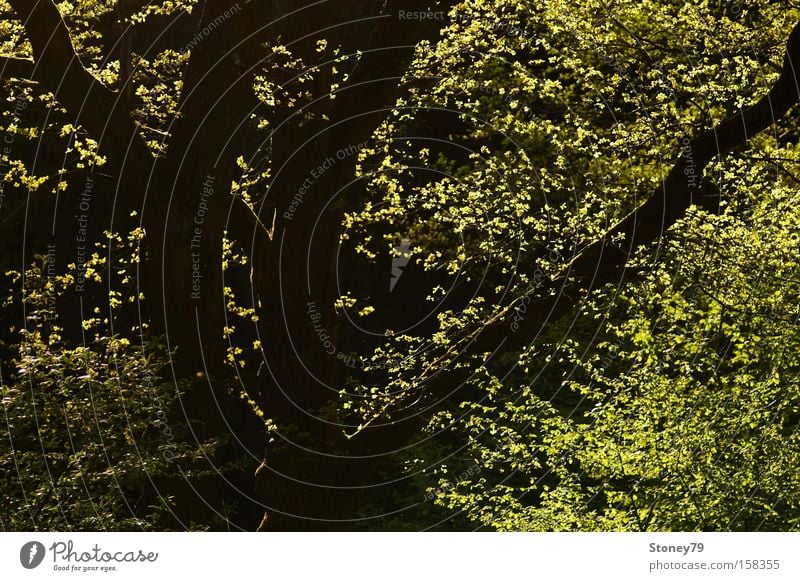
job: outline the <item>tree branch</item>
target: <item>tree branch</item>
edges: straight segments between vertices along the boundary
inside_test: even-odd
[[[244,249],[249,249],[253,246],[254,240],[257,236],[261,237],[265,240],[271,240],[273,235],[273,231],[267,228],[253,209],[243,200],[241,196],[233,194],[232,197],[231,206],[229,211],[227,228],[233,239]]]
[[[660,186],[637,208],[606,233],[604,237],[590,245],[572,260],[563,276],[527,290],[486,323],[459,338],[454,338],[454,343],[419,379],[418,384],[428,395],[441,398],[453,393],[468,377],[469,369],[461,368],[452,372],[454,355],[458,352],[485,353],[518,349],[526,346],[538,336],[544,326],[573,311],[582,298],[592,290],[623,278],[626,265],[638,249],[657,240],[697,201],[694,197],[694,184],[699,183],[704,170],[714,158],[731,150],[771,126],[797,103],[800,97],[800,22],[794,28],[789,38],[781,75],[767,95],[751,106],[744,108],[712,129],[704,132],[680,147],[681,154]]]
[[[84,67],[76,53],[67,27],[58,9],[52,0],[8,0],[22,22],[33,50],[33,69],[30,78],[54,94],[56,100],[64,106],[72,117],[72,122],[83,127],[97,139],[99,151],[108,159],[107,171],[119,176],[121,185],[119,193],[129,207],[139,207],[146,188],[140,182],[148,173],[148,168],[153,160],[153,155],[139,134],[138,129],[116,92],[105,86]]]
[[[10,56],[0,56],[0,78],[12,78],[29,79],[33,76],[34,66],[34,60]]]
[[[742,109],[710,130],[704,132],[680,147],[682,153],[661,185],[648,199],[607,233],[604,238],[595,242],[573,259],[565,276],[550,283],[548,289],[573,288],[568,294],[575,298],[586,291],[616,279],[639,248],[657,240],[676,222],[695,201],[693,193],[705,169],[714,158],[730,151],[771,126],[794,106],[800,97],[800,22],[794,28],[788,41],[782,72],[768,94],[753,105]],[[564,305],[561,309],[553,311],[552,315],[562,314],[570,307],[559,297],[546,301],[554,307],[559,303]],[[519,299],[531,298],[538,289],[532,289]],[[615,240],[625,240],[627,248],[623,250]],[[531,322],[541,318],[537,316]]]
[[[76,117],[78,122],[96,136],[101,136],[106,132],[110,120],[113,116],[116,99],[115,93],[104,86],[83,67],[76,53],[67,27],[54,3],[50,0],[8,0],[21,20],[33,49],[34,61],[33,78],[43,84]]]

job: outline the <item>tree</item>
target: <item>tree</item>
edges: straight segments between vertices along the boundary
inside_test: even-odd
[[[541,57],[534,76],[529,60],[471,54],[459,42],[501,52],[504,44],[487,30],[456,35],[451,45],[439,43],[435,62],[447,61],[450,85],[418,96],[425,107],[471,107],[464,132],[480,147],[488,132],[483,120],[503,135],[456,165],[447,154],[432,155],[450,175],[413,194],[400,196],[395,182],[376,183],[380,198],[351,218],[353,236],[369,239],[369,231],[382,223],[396,240],[414,231],[416,262],[455,273],[466,298],[440,308],[438,324],[425,332],[401,333],[375,351],[374,366],[389,368],[388,378],[370,385],[344,405],[356,410],[362,426],[388,417],[397,422],[426,410],[433,414],[428,439],[449,431],[461,442],[445,454],[435,449],[424,457],[444,480],[428,490],[447,509],[461,509],[479,525],[506,529],[791,528],[796,485],[787,477],[796,422],[792,358],[771,364],[774,345],[752,346],[747,311],[736,311],[736,335],[762,367],[739,378],[739,367],[723,365],[736,353],[678,351],[683,373],[665,372],[665,345],[690,343],[714,315],[712,305],[686,293],[685,327],[667,328],[649,359],[639,362],[644,347],[627,334],[637,318],[655,336],[666,315],[652,306],[673,300],[661,290],[674,280],[670,269],[685,261],[704,265],[687,280],[708,289],[707,272],[721,287],[771,254],[766,249],[746,268],[726,254],[727,262],[709,263],[708,246],[724,245],[731,235],[706,214],[688,222],[680,219],[691,205],[743,219],[752,235],[791,241],[792,227],[770,232],[756,202],[772,205],[793,197],[792,153],[792,120],[782,118],[797,101],[797,28],[791,33],[782,64],[761,83],[748,82],[747,66],[737,70],[743,84],[727,77],[728,54],[685,53],[685,38],[700,46],[728,46],[725,39],[765,17],[787,18],[786,36],[796,16],[761,4],[733,15],[712,4],[702,7],[663,2],[615,6],[611,15],[598,3],[579,3],[574,10],[556,2],[538,15],[529,52]],[[763,406],[780,400],[787,406],[773,416],[756,407],[759,420],[730,408],[743,392]],[[761,320],[779,344],[791,344],[793,317],[783,312],[785,328],[770,319]],[[758,71],[775,42],[755,37],[736,63],[752,50]],[[653,447],[671,427],[683,454],[680,464],[663,447]],[[747,494],[718,496],[711,482],[747,484]],[[705,365],[722,360],[714,376],[690,373],[696,356]],[[777,300],[762,286],[754,286],[741,300]],[[687,431],[686,415],[697,408],[706,423]],[[716,86],[730,91],[727,102],[746,106],[732,116]],[[695,241],[695,254],[688,242],[664,255],[672,237]],[[699,453],[720,464],[710,471],[697,464]],[[433,302],[457,293],[439,291],[428,298]],[[718,380],[726,385],[716,397],[709,394]],[[624,365],[639,360],[636,375]],[[793,268],[785,253],[781,268]],[[671,391],[678,390],[685,399],[675,401]],[[726,83],[708,82],[723,73]],[[396,134],[417,134],[404,126]],[[659,17],[643,19],[641,9]],[[771,384],[775,372],[785,379]]]
[[[664,345],[691,336],[716,316],[715,306],[692,293],[701,286],[717,297],[723,272],[759,300],[728,302],[737,332],[772,333],[789,346],[792,325],[746,319],[741,307],[779,300],[775,285],[749,285],[730,257],[704,257],[698,235],[719,242],[736,230],[757,235],[768,226],[762,193],[773,188],[789,213],[795,124],[784,115],[797,103],[798,12],[763,0],[740,9],[726,2],[571,2],[347,2],[65,2],[8,0],[5,40],[6,133],[14,142],[3,154],[9,193],[2,224],[10,251],[25,265],[55,241],[54,265],[79,280],[56,306],[68,342],[81,341],[86,305],[107,307],[122,286],[134,300],[108,312],[109,337],[138,340],[143,356],[162,338],[170,362],[163,380],[184,386],[177,414],[200,445],[234,434],[219,454],[236,456],[238,468],[215,475],[202,470],[176,490],[175,518],[159,516],[158,527],[180,527],[197,522],[269,529],[381,527],[377,514],[396,512],[411,522],[438,518],[413,509],[443,455],[469,476],[453,489],[429,495],[485,525],[507,528],[724,527],[739,496],[712,512],[656,501],[677,475],[650,465],[638,444],[676,424],[689,405],[712,405],[699,378],[665,371],[663,353],[639,363],[643,345]],[[785,397],[784,426],[767,437],[770,450],[788,450],[777,465],[752,462],[745,481],[774,490],[791,458],[792,382],[769,383],[773,367],[785,376],[794,366],[789,357],[760,365],[758,374],[725,367],[721,402],[739,389],[761,403]],[[94,242],[142,231],[139,269],[122,282],[112,253],[101,271],[108,289],[87,291],[80,283],[90,268],[85,252]],[[687,275],[672,295],[665,290],[680,259],[670,232],[708,268]],[[473,483],[472,453],[524,479],[497,489],[487,475]],[[685,385],[687,398],[647,422],[638,415],[666,398],[672,384]],[[673,328],[652,326],[665,315],[647,308],[652,301],[684,301]],[[785,526],[783,508],[767,519],[765,498],[739,522]],[[771,234],[784,243],[779,271],[791,277],[791,219]],[[705,364],[730,357],[709,346],[676,353],[676,362],[701,355]],[[611,347],[612,370],[591,363],[610,347],[597,337],[617,337],[637,348]],[[706,447],[699,425],[684,441],[692,450]],[[561,377],[553,357],[581,371]],[[620,450],[621,465],[605,457],[609,441]],[[7,337],[13,355],[29,338]],[[758,416],[750,430],[766,429],[766,416]],[[565,504],[571,511],[567,521],[553,517]],[[33,331],[18,310],[16,328]],[[23,297],[25,275],[10,290]],[[721,218],[691,211],[697,203]],[[635,382],[625,365],[637,361]]]
[[[1,388],[4,412],[0,424],[11,445],[3,449],[3,530],[119,530],[156,529],[162,520],[174,517],[176,478],[196,479],[216,475],[205,462],[221,444],[221,439],[197,442],[183,424],[172,421],[183,382],[174,386],[159,376],[168,363],[162,345],[155,341],[142,350],[125,337],[111,334],[109,322],[97,307],[81,324],[85,334],[83,345],[71,345],[61,334],[64,328],[56,306],[81,275],[75,266],[62,276],[55,273],[54,254],[49,254],[24,273],[10,272],[15,282],[23,281],[22,302],[26,311],[25,326],[19,330],[22,339],[13,347],[16,368]],[[111,236],[107,245],[125,248],[125,253],[115,252],[120,275],[129,276],[135,265],[130,251],[136,235],[126,242]],[[101,285],[106,259],[95,251],[86,263],[91,285]],[[114,290],[109,293],[112,311],[118,311],[129,298]],[[5,305],[7,312],[23,306],[15,302]],[[194,522],[193,527],[206,527],[210,523]],[[228,472],[225,461],[216,468]]]
[[[356,161],[350,155],[308,193],[306,203],[288,219],[282,210],[291,201],[310,164],[365,141],[394,100],[399,79],[425,26],[408,26],[388,16],[396,11],[394,5],[352,3],[347,9],[306,2],[288,4],[217,2],[188,3],[84,3],[67,5],[72,26],[83,33],[74,37],[54,3],[21,1],[9,3],[23,30],[14,26],[9,43],[19,57],[9,57],[10,73],[38,83],[31,90],[26,83],[13,85],[23,100],[31,100],[35,90],[51,101],[68,122],[60,125],[49,121],[40,139],[75,135],[62,147],[73,167],[52,171],[53,179],[33,177],[39,168],[16,167],[28,188],[63,191],[80,211],[78,250],[88,235],[85,224],[122,232],[138,226],[148,233],[143,242],[145,259],[136,284],[144,296],[127,325],[143,334],[166,337],[172,378],[196,377],[183,405],[205,438],[225,432],[230,385],[225,337],[233,328],[224,306],[234,300],[222,277],[226,233],[253,256],[252,301],[240,313],[259,307],[258,319],[275,323],[250,330],[264,338],[253,342],[269,368],[268,376],[237,390],[269,412],[273,421],[305,433],[337,440],[323,421],[306,428],[306,416],[295,411],[295,404],[313,410],[325,400],[295,355],[281,317],[294,317],[304,302],[297,268],[281,275],[285,260],[271,238],[276,231],[287,244],[299,245],[307,239],[327,188],[336,188]],[[279,527],[280,514],[302,514],[310,501],[327,508],[330,503],[296,492],[295,480],[321,475],[317,467],[282,484],[281,474],[309,464],[276,453],[264,499],[274,509],[273,522]],[[214,517],[227,495],[212,481],[202,493],[210,497],[209,515],[198,515],[197,502],[186,497],[183,522]],[[93,182],[100,167],[111,183],[107,192],[93,192],[91,205],[85,190],[67,188],[66,178],[87,174]],[[241,171],[243,153],[255,168],[267,158],[273,173],[269,199],[251,193],[270,173]],[[342,209],[331,207],[314,256],[327,254]],[[57,239],[76,226],[75,215],[56,215]],[[314,283],[323,297],[332,295],[330,273],[324,269]],[[284,402],[280,386],[293,383],[294,403]],[[160,33],[165,25],[185,33],[165,40]],[[358,101],[346,98],[353,87],[363,87]],[[309,141],[313,144],[297,157],[296,147]],[[320,350],[316,341],[304,344],[312,352]],[[271,287],[280,276],[283,281],[281,292]],[[242,348],[230,346],[231,356]]]

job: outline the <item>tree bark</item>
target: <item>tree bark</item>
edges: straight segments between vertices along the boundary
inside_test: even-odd
[[[330,350],[338,341],[338,319],[332,306],[337,295],[336,256],[346,202],[360,195],[358,184],[352,184],[359,152],[397,100],[400,81],[406,71],[418,41],[436,30],[397,19],[397,9],[425,9],[427,2],[390,2],[380,5],[348,4],[344,12],[338,4],[317,8],[311,16],[287,25],[286,38],[300,38],[310,30],[325,30],[320,36],[330,38],[348,54],[363,53],[345,88],[330,102],[318,104],[313,112],[327,120],[283,127],[272,135],[272,164],[275,174],[269,189],[276,208],[273,238],[267,253],[254,259],[254,287],[263,309],[264,354],[269,380],[260,388],[259,401],[278,426],[278,443],[267,450],[265,460],[257,473],[258,485],[267,504],[267,517],[262,528],[273,530],[346,529],[358,526],[357,507],[365,486],[371,483],[380,465],[375,458],[366,458],[371,442],[349,442],[334,412],[345,367]],[[313,63],[316,36],[289,46],[294,53]],[[317,85],[317,94],[325,94],[326,77]]]

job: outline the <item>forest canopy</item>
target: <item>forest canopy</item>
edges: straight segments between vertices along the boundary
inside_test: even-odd
[[[0,0],[0,267],[0,389],[4,409],[0,417],[0,529],[5,530],[215,530],[788,531],[800,527],[800,305],[800,116],[800,9],[785,1],[449,0]]]

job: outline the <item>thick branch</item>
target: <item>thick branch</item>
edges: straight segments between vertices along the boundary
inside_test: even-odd
[[[273,233],[261,220],[254,210],[238,195],[232,195],[232,200],[228,218],[228,222],[227,226],[235,241],[240,244],[243,248],[249,248],[253,240],[259,237],[264,240],[271,240]]]
[[[32,77],[34,69],[34,62],[30,59],[8,56],[0,56],[0,78],[12,78],[29,79]]]
[[[51,0],[8,0],[22,21],[33,50],[34,59],[33,78],[43,84],[92,134],[102,136],[113,114],[116,95],[102,84],[83,67],[74,49],[68,29],[55,5]]]
[[[621,280],[626,265],[638,249],[657,240],[676,222],[695,201],[693,184],[700,181],[703,171],[714,158],[731,150],[771,126],[797,103],[800,95],[800,29],[799,23],[790,34],[781,75],[767,95],[751,106],[741,110],[709,131],[704,132],[681,147],[682,153],[661,185],[646,201],[598,240],[576,256],[563,276],[537,288],[532,288],[514,300],[499,314],[466,337],[456,340],[456,346],[441,358],[420,380],[428,394],[437,397],[447,397],[465,378],[465,370],[452,372],[445,371],[457,349],[477,353],[484,353],[523,347],[535,339],[545,325],[572,311],[585,294],[605,284]]]
[[[139,207],[145,189],[140,181],[148,175],[148,169],[153,159],[151,152],[139,135],[137,127],[120,101],[118,94],[105,86],[84,67],[76,53],[67,27],[58,9],[52,0],[8,0],[22,22],[33,50],[34,61],[31,79],[38,82],[64,106],[77,124],[82,126],[97,139],[99,150],[108,160],[107,170],[119,176],[120,184],[119,193],[129,207]]]
[[[549,287],[554,290],[565,287],[576,289],[569,293],[573,295],[615,280],[637,249],[658,239],[681,217],[693,202],[694,184],[698,182],[708,164],[716,157],[730,151],[771,126],[798,102],[800,73],[800,23],[790,34],[782,73],[767,95],[751,106],[741,110],[712,129],[702,133],[683,146],[681,155],[660,187],[642,204],[607,233],[605,237],[589,246],[573,260],[567,273],[563,278],[552,282]],[[613,241],[621,238],[628,245],[624,251]],[[531,290],[527,296],[531,296],[535,290]]]
[[[416,46],[420,40],[436,34],[443,21],[429,21],[412,25],[398,18],[399,11],[429,10],[446,11],[456,2],[452,0],[387,0],[379,12],[381,18],[372,21],[373,29],[366,44],[351,48],[359,50],[363,53],[350,76],[347,89],[340,98],[335,101],[330,117],[334,122],[345,119],[353,119],[357,126],[350,128],[352,144],[368,139],[388,113],[388,109],[394,105],[400,92],[400,80],[406,74]]]

